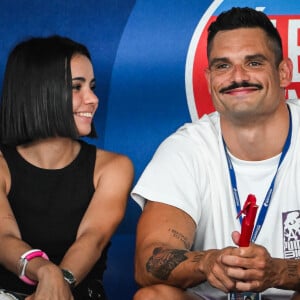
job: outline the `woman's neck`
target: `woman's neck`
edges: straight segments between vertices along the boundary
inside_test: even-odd
[[[26,144],[18,146],[17,150],[22,157],[27,161],[32,164],[40,168],[49,169],[59,169],[64,167],[71,163],[75,158],[78,154],[80,150],[80,144],[76,141],[69,138],[59,138],[51,138],[43,139]]]

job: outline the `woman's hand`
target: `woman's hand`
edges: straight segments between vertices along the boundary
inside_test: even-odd
[[[25,298],[25,300],[74,300],[69,284],[65,280],[62,273],[61,269],[52,263],[51,265],[46,265],[38,270],[38,283],[36,291],[31,295]]]

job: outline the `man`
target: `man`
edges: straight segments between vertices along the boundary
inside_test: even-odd
[[[204,116],[200,120],[182,127],[162,143],[132,192],[132,197],[144,208],[137,227],[136,268],[136,280],[143,288],[136,293],[135,300],[162,299],[179,300],[206,299],[244,299],[250,291],[256,300],[263,296],[269,299],[290,299],[293,293],[296,300],[300,289],[300,262],[292,248],[300,237],[300,227],[291,226],[298,222],[300,217],[300,192],[297,180],[300,176],[300,107],[298,101],[285,101],[285,89],[291,81],[292,61],[283,58],[280,36],[266,15],[249,8],[233,8],[221,14],[209,28],[207,52],[209,65],[206,74],[208,86],[217,112]],[[254,194],[259,208],[251,244],[247,247],[238,247],[242,222],[237,216],[243,206],[248,194]]]

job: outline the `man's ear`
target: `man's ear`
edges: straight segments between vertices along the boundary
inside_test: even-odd
[[[287,87],[290,84],[292,80],[293,65],[291,59],[289,58],[287,58],[282,60],[279,66],[280,85],[283,88]]]
[[[204,73],[207,84],[208,90],[211,95],[211,91],[210,76],[210,71],[208,67],[206,68],[205,69]]]

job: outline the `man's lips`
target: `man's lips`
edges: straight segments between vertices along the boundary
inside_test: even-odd
[[[250,87],[252,88],[240,88],[228,90],[224,93],[222,94],[228,94],[232,95],[236,94],[240,95],[244,94],[248,94],[249,92],[259,90],[256,88]]]

